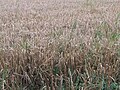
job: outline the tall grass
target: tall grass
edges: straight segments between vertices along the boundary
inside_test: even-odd
[[[38,12],[34,14],[35,13],[22,13],[15,11],[18,13],[9,13],[5,16],[0,17],[1,23],[2,23],[0,27],[2,32],[0,38],[0,90],[119,90],[120,88],[120,28],[119,23],[120,15],[116,13],[116,16],[112,23],[108,21],[104,18],[100,23],[96,23],[94,18],[86,20],[88,18],[85,18],[85,23],[81,22],[79,17],[75,16],[69,17],[70,20],[67,25],[63,23],[62,26],[59,22],[51,21],[51,17],[46,15],[40,16],[42,13]],[[95,12],[92,13],[88,11],[84,11],[91,14],[97,13]]]

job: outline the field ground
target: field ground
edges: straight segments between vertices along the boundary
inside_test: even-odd
[[[1,0],[0,3],[0,65],[0,90],[119,90],[120,88],[120,0]]]

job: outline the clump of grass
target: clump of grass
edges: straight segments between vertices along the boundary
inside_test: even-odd
[[[32,51],[30,47],[27,46],[27,41],[23,41],[21,48],[22,47],[27,52],[25,52],[21,49],[16,50],[12,51],[2,51],[0,59],[1,59],[1,68],[3,68],[4,69],[2,75],[1,80],[1,90],[2,88],[11,89],[9,88],[21,89],[25,88],[31,90],[37,89],[48,90],[50,89],[55,90],[53,89],[58,90],[58,89],[63,90],[69,90],[67,89],[74,90],[82,89],[91,90],[95,89],[106,90],[118,90],[119,84],[119,54],[117,51],[119,47],[119,45],[115,46],[113,45],[118,42],[119,37],[119,33],[115,34],[113,33],[109,31],[106,32],[102,31],[102,30],[106,29],[110,29],[107,27],[103,27],[102,25],[101,30],[99,30],[95,31],[95,33],[91,45],[90,49],[81,39],[80,42],[76,44],[78,45],[73,45],[74,39],[75,39],[74,34],[75,30],[69,35],[73,37],[74,38],[69,38],[69,36],[65,38],[61,38],[65,32],[61,33],[59,31],[53,32],[55,36],[50,36],[51,39],[48,40],[48,45],[43,48],[39,48],[36,50]],[[108,41],[105,46],[101,43],[104,39],[107,39]],[[109,43],[114,41],[114,43],[110,45]],[[7,78],[5,72],[6,72],[7,71]],[[107,36],[106,33],[110,33]],[[7,63],[7,67],[5,69],[5,67]],[[5,81],[5,83],[2,82]]]

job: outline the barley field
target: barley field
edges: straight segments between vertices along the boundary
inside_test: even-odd
[[[120,0],[0,0],[0,90],[120,90]]]

